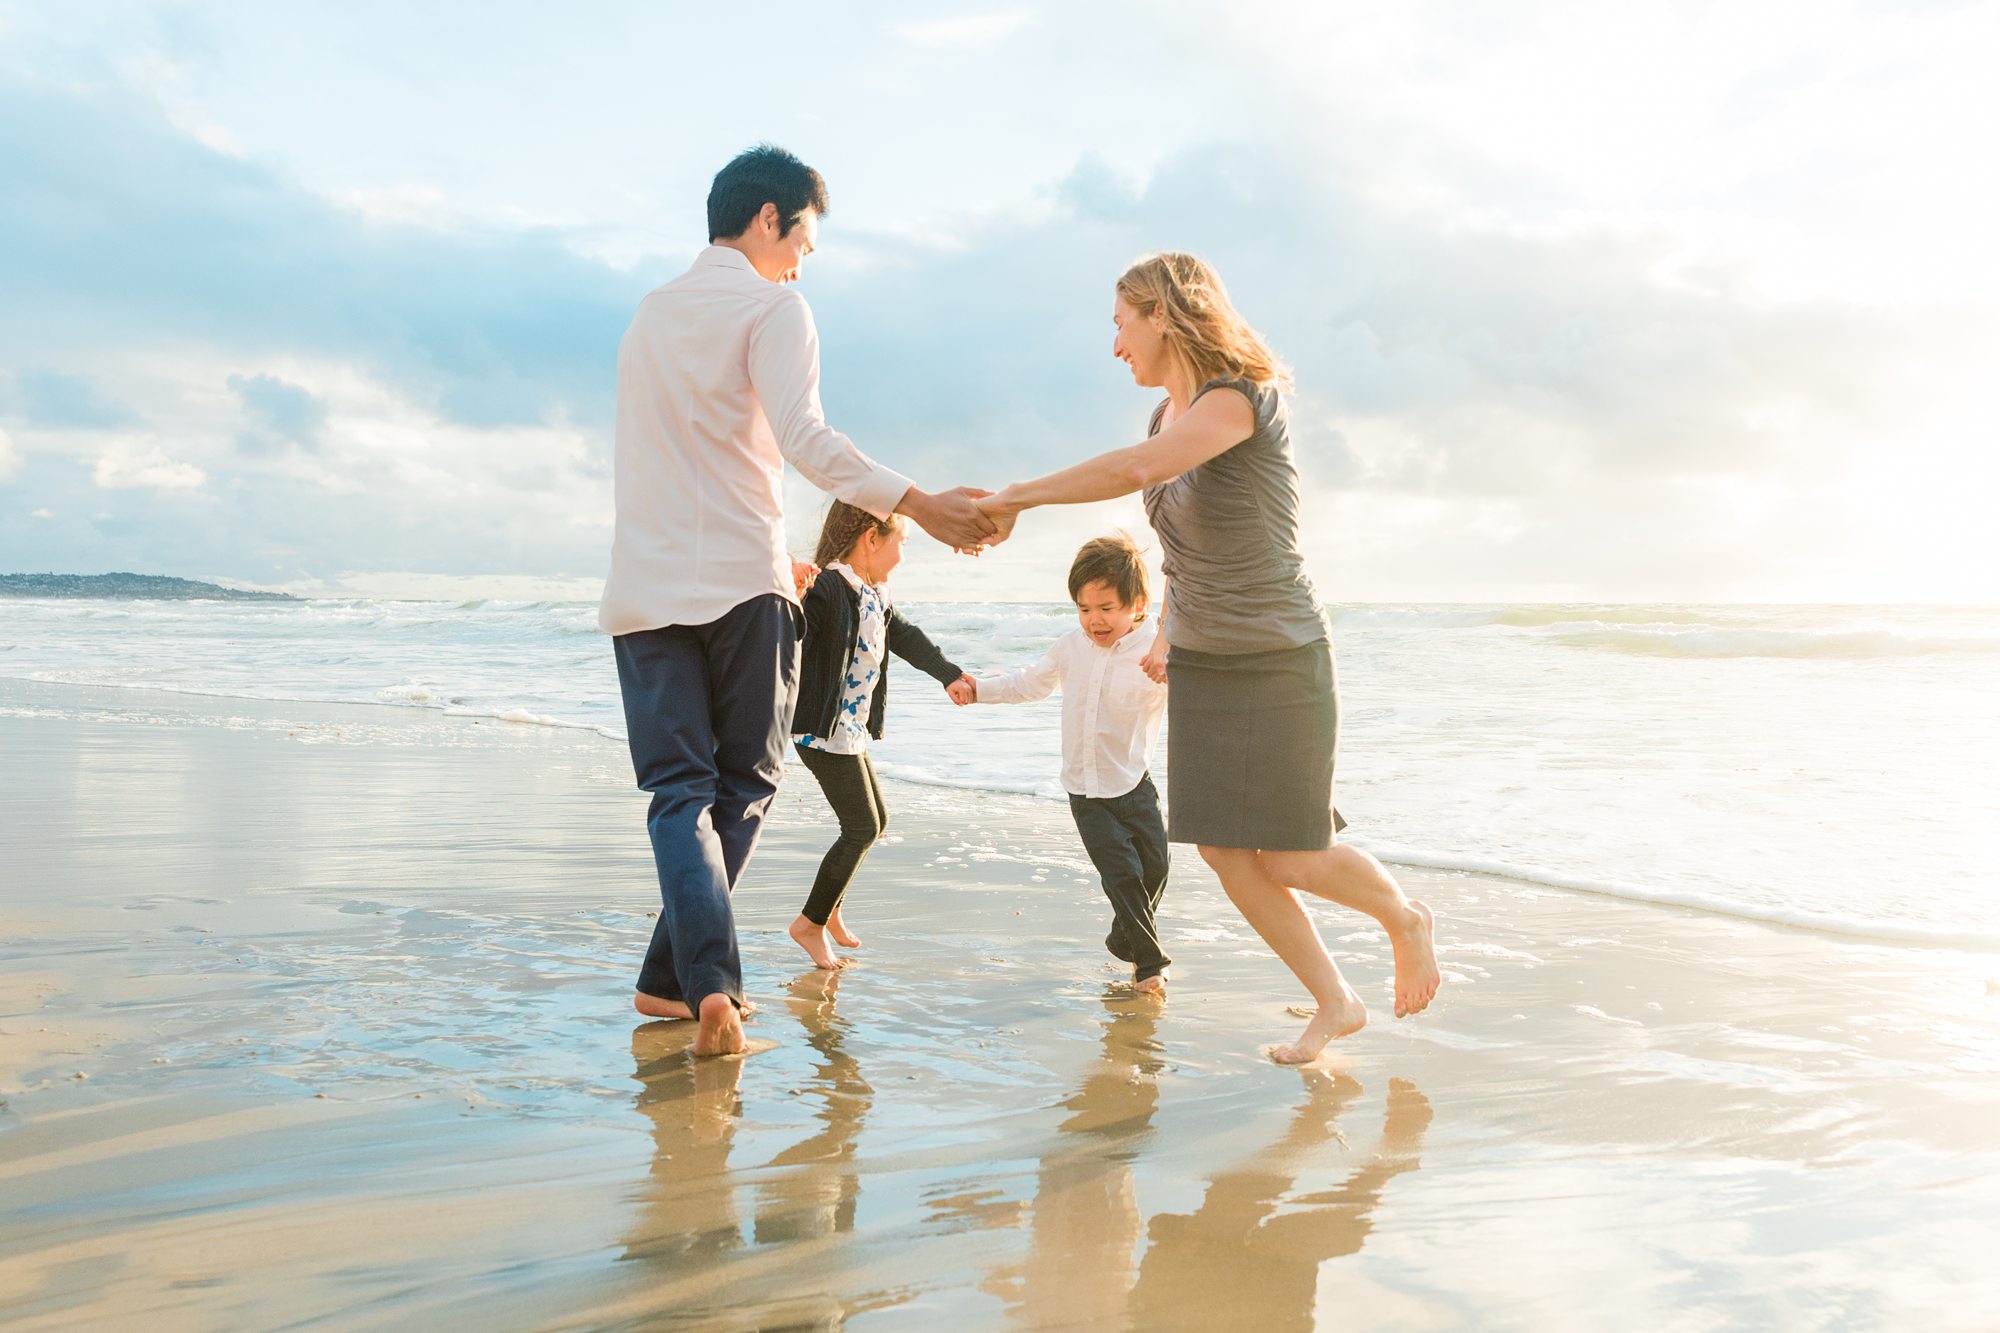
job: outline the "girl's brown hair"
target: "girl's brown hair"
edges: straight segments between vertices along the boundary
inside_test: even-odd
[[[1168,350],[1189,380],[1190,392],[1217,376],[1241,377],[1287,389],[1291,387],[1291,372],[1235,309],[1217,272],[1200,257],[1180,252],[1160,252],[1137,260],[1116,282],[1117,293],[1142,317],[1160,316]]]
[[[836,561],[843,561],[851,553],[863,534],[872,531],[885,539],[901,528],[903,520],[895,514],[886,519],[877,519],[872,513],[836,499],[828,510],[816,548],[813,563],[823,568]]]

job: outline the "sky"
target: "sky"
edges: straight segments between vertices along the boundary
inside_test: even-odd
[[[702,248],[708,180],[740,148],[776,141],[823,171],[833,204],[801,286],[820,324],[827,417],[866,451],[931,487],[1005,484],[1138,439],[1155,400],[1110,356],[1112,280],[1147,250],[1192,249],[1217,266],[1239,308],[1291,364],[1308,562],[1328,601],[2000,601],[2000,528],[1991,521],[2000,415],[1985,387],[2000,352],[2000,174],[1991,166],[2000,3],[1882,3],[1147,3],[704,7],[621,4],[0,4],[0,570],[143,571],[332,594],[594,596],[610,549],[613,362],[633,307]],[[1059,600],[1067,559],[1081,539],[1119,525],[1149,541],[1137,502],[1027,514],[1014,540],[974,562],[921,542],[897,582],[904,595]],[[809,548],[821,499],[794,477],[789,535]]]

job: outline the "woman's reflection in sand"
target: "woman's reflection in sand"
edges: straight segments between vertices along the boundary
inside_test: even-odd
[[[1338,1114],[1364,1089],[1353,1077],[1305,1069],[1307,1098],[1276,1143],[1252,1163],[1214,1177],[1194,1214],[1162,1214],[1151,1219],[1149,1244],[1128,1307],[1134,1327],[1242,1327],[1264,1329],[1313,1328],[1319,1268],[1328,1260],[1358,1252],[1373,1228],[1373,1213],[1389,1180],[1418,1167],[1423,1135],[1433,1116],[1429,1102],[1408,1079],[1391,1079],[1380,1141],[1372,1155],[1335,1189],[1291,1196],[1297,1175],[1322,1161],[1321,1149],[1338,1134]]]
[[[813,970],[793,981],[788,989],[786,1006],[801,1025],[819,1061],[809,1090],[821,1099],[818,1131],[774,1156],[770,1165],[776,1169],[759,1187],[754,1235],[759,1243],[782,1242],[852,1231],[860,1185],[854,1154],[864,1118],[873,1101],[873,1091],[854,1058],[841,1049],[850,1024],[836,1013],[834,1003],[842,973]]]
[[[1063,1107],[1071,1113],[1057,1126],[1062,1139],[1041,1161],[1032,1213],[1029,1253],[1022,1266],[997,1271],[985,1287],[1007,1301],[1012,1319],[1026,1328],[1116,1326],[1134,1281],[1136,1248],[1141,1226],[1131,1166],[1158,1104],[1157,1074],[1164,1065],[1155,1032],[1163,1004],[1158,998],[1126,992],[1106,999],[1099,1057]]]

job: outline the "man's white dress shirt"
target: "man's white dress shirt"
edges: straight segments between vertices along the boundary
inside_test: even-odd
[[[1166,708],[1168,689],[1147,677],[1139,665],[1157,636],[1156,624],[1146,620],[1109,647],[1097,645],[1080,627],[1064,635],[1033,665],[1000,675],[976,677],[976,699],[979,704],[1032,702],[1046,697],[1060,686],[1063,696],[1061,732],[1064,759],[1061,780],[1068,793],[1106,799],[1129,794],[1146,774]]]
[[[645,296],[620,345],[617,375],[615,471],[616,521],[611,564],[600,611],[599,626],[612,636],[670,625],[705,625],[754,597],[772,592],[797,600],[785,539],[781,478],[786,460],[824,491],[883,518],[892,512],[910,486],[909,479],[872,461],[825,421],[820,399],[817,333],[809,307],[797,290],[761,278],[744,255],[729,247],[709,246],[686,273]]]

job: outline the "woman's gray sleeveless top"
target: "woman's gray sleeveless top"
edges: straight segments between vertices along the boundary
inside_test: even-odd
[[[1219,388],[1241,392],[1254,409],[1253,434],[1222,454],[1143,492],[1148,520],[1161,541],[1168,584],[1164,630],[1171,648],[1230,655],[1293,648],[1328,636],[1328,627],[1299,549],[1300,488],[1285,406],[1277,388],[1241,378],[1220,377],[1202,384],[1194,399]],[[1159,430],[1166,403],[1154,412],[1148,437]]]

